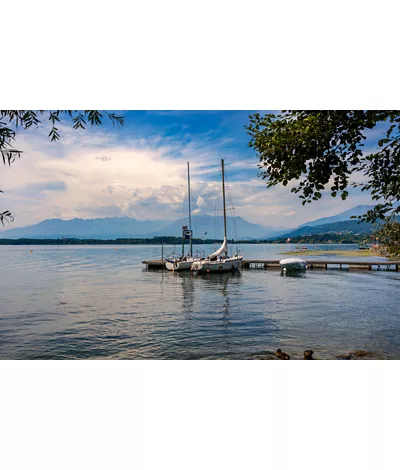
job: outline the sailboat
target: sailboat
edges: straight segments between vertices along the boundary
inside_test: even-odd
[[[238,255],[228,256],[227,226],[225,193],[224,160],[221,158],[222,178],[223,211],[224,225],[224,238],[221,247],[205,259],[201,259],[193,262],[190,270],[200,273],[235,271],[241,266],[243,256]]]
[[[164,259],[166,269],[173,271],[179,271],[190,270],[193,262],[202,259],[198,257],[193,257],[192,240],[191,214],[191,205],[190,182],[190,177],[189,162],[187,162],[188,182],[188,189],[189,211],[189,226],[184,225],[182,228],[182,253],[181,257],[177,257],[170,259]],[[189,252],[186,257],[184,253],[185,249],[185,240],[189,238],[190,246]]]

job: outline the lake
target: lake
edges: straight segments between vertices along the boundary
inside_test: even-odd
[[[333,359],[338,355],[361,349],[373,352],[372,358],[400,359],[400,272],[314,270],[292,276],[283,276],[279,270],[244,270],[238,273],[199,275],[145,269],[142,260],[161,258],[161,246],[110,245],[106,246],[0,246],[0,359],[233,359],[274,358],[274,353],[279,347],[294,359],[302,359],[304,349],[313,348],[315,359]],[[245,245],[241,246],[246,258],[280,259],[285,257],[281,252],[295,249],[293,245]],[[355,245],[321,245],[322,249],[354,249]],[[194,249],[207,252],[212,249],[212,245],[202,245]],[[165,247],[164,255],[171,254],[173,247]]]

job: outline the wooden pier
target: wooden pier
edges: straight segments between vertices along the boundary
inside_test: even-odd
[[[307,264],[307,268],[312,270],[315,269],[326,269],[330,268],[343,269],[351,269],[382,270],[382,268],[386,268],[388,270],[392,270],[399,271],[400,261],[358,261],[341,259],[333,260],[327,260],[313,259],[311,260],[305,260]],[[281,260],[243,260],[242,264],[245,269],[258,269],[281,268],[279,261]]]
[[[382,269],[399,271],[400,261],[359,261],[338,259],[336,260],[327,260],[313,259],[311,260],[306,260],[307,268],[311,270],[316,269],[347,269],[351,270],[355,269],[376,270],[384,270]],[[263,260],[255,259],[253,260],[243,260],[242,265],[244,269],[280,269],[281,267],[279,263],[280,260]],[[145,260],[141,262],[149,268],[163,269],[165,266],[163,261],[161,259],[157,260]]]
[[[160,269],[165,268],[165,264],[162,259],[158,259],[160,260],[145,260],[141,262],[147,266],[147,268],[151,268]]]

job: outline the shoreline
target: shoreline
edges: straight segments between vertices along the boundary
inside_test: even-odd
[[[326,250],[320,249],[322,250],[299,250],[282,252],[278,253],[283,255],[298,256],[309,256],[330,255],[344,256],[359,257],[383,257],[369,250]]]

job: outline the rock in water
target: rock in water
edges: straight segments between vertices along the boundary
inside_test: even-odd
[[[304,359],[307,360],[311,360],[313,359],[312,354],[313,356],[313,351],[311,350],[305,350],[304,353]]]
[[[362,358],[368,356],[372,356],[375,354],[373,353],[368,351],[362,350],[357,350],[353,352],[346,355],[337,355],[336,358],[339,359],[353,359]]]
[[[346,355],[337,355],[336,358],[339,359],[348,360],[352,358],[352,355],[350,354]]]
[[[369,356],[373,355],[373,353],[363,350],[356,350],[353,354],[356,358],[361,357]]]

